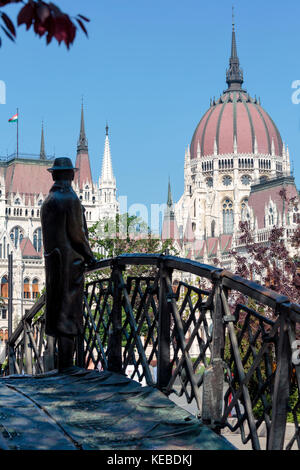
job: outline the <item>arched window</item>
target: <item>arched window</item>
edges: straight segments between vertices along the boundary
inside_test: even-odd
[[[41,206],[43,202],[43,201],[41,198],[38,202],[38,206]]]
[[[33,238],[33,244],[36,251],[39,252],[41,251],[42,243],[42,231],[40,227],[34,231]]]
[[[215,237],[215,221],[214,219],[211,223],[211,237]]]
[[[294,206],[293,211],[293,223],[299,223],[300,221],[300,215],[299,211],[298,206]]]
[[[37,278],[35,278],[34,280],[33,278],[32,285],[32,298],[36,299],[39,295],[39,282]]]
[[[17,248],[21,242],[23,238],[23,231],[18,225],[11,230],[10,235],[11,240],[15,248]]]
[[[226,198],[223,202],[223,232],[224,234],[228,234],[233,233],[234,225],[233,202],[228,198]]]
[[[6,298],[8,298],[8,279],[6,275],[2,277],[1,282],[1,297]]]
[[[30,283],[28,278],[26,278],[24,279],[23,294],[25,299],[30,299],[31,297],[30,287]]]
[[[213,179],[214,178],[210,177],[206,179],[206,183],[207,187],[213,187]]]
[[[15,205],[20,205],[21,203],[19,198],[16,198],[15,203]]]

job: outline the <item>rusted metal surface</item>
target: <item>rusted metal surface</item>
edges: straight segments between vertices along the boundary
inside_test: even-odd
[[[286,448],[300,448],[299,418],[300,414],[300,364],[293,360],[300,319],[300,306],[271,290],[221,269],[176,257],[159,255],[130,254],[98,262],[92,271],[87,272],[84,303],[85,332],[75,360],[76,364],[106,371],[110,370],[123,374],[129,373],[130,377],[159,389],[167,396],[172,393],[185,397],[188,403],[196,402],[200,420],[205,421],[218,433],[223,427],[235,432],[240,429],[243,444],[251,442],[253,449],[260,449],[259,435],[261,428],[266,427],[267,449],[282,449],[287,417],[294,423],[295,431]],[[43,314],[38,318],[44,304],[42,298],[25,317],[12,336],[9,347],[11,372],[19,373],[31,371],[35,373],[49,369],[49,350],[53,351],[52,363],[55,363],[55,348],[43,334]],[[151,266],[151,275],[136,276],[128,274],[128,267]],[[193,274],[194,284],[180,280],[182,274]],[[244,301],[237,304],[236,298],[242,294]],[[111,268],[111,275],[107,274],[107,268]]]

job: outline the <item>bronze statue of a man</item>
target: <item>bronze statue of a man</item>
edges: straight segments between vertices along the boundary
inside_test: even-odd
[[[71,185],[76,169],[69,158],[55,158],[52,168],[48,169],[52,174],[54,182],[41,208],[41,221],[43,237],[46,277],[46,334],[58,338],[58,366],[60,370],[73,365],[74,345],[74,338],[83,332],[83,311],[84,271],[85,265],[92,265],[96,261],[90,248],[84,210],[82,205]]]

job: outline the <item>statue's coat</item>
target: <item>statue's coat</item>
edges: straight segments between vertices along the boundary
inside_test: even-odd
[[[66,335],[77,335],[83,331],[83,313],[84,265],[92,261],[93,255],[88,240],[87,228],[84,213],[84,209],[72,187],[56,180],[41,208],[41,220],[43,236],[46,276],[46,334],[53,336]]]

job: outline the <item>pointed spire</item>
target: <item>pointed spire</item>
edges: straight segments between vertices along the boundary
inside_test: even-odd
[[[237,154],[237,138],[235,134],[234,137],[234,145],[233,143],[234,154]]]
[[[162,230],[161,236],[162,240],[172,239],[173,240],[177,240],[179,243],[180,237],[179,232],[176,220],[171,191],[170,178],[168,184],[168,193],[167,206],[164,215]]]
[[[109,182],[113,183],[115,180],[113,173],[112,163],[111,156],[109,139],[108,132],[108,126],[106,123],[106,133],[104,151],[102,164],[101,181],[101,185],[105,182]]]
[[[170,179],[169,177],[168,186],[168,196],[167,205],[170,209],[174,206],[173,205],[171,190]]]
[[[42,122],[41,138],[40,151],[40,159],[42,160],[46,160],[45,145],[44,141],[44,137],[43,120]]]
[[[237,49],[235,32],[234,13],[233,11],[232,16],[232,30],[231,51],[231,55],[229,61],[229,68],[226,72],[226,81],[228,85],[228,89],[226,91],[241,91],[241,86],[243,82],[243,73],[239,63],[239,59],[237,53]]]
[[[82,151],[88,151],[88,145],[86,136],[85,131],[84,119],[83,104],[83,99],[82,101],[81,110],[81,114],[80,133],[79,138],[77,146],[77,152]]]

